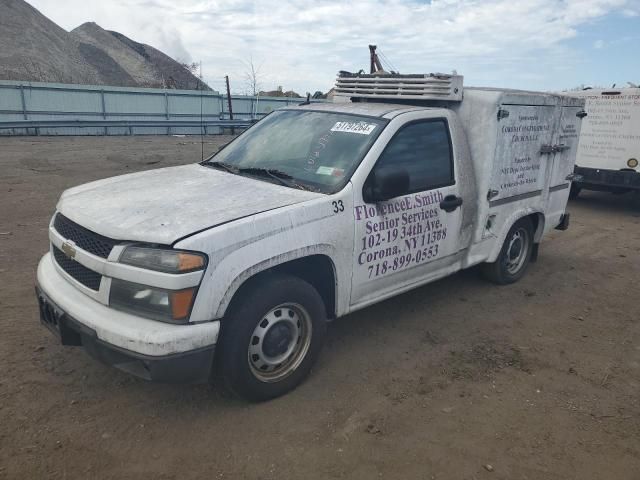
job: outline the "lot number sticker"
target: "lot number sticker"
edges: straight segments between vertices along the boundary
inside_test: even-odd
[[[377,125],[364,122],[337,122],[331,129],[331,131],[335,132],[350,133],[366,135],[370,135],[373,131]]]

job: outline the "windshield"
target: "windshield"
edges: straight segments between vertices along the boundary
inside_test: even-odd
[[[360,162],[383,128],[386,122],[382,119],[338,113],[295,110],[281,110],[273,113],[248,130],[223,149],[206,161],[205,165],[221,168],[232,173],[258,177],[267,181],[276,181],[292,187],[303,188],[326,193],[332,193],[342,188],[348,181]]]

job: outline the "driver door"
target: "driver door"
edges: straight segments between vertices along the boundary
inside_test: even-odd
[[[390,139],[371,170],[362,190],[355,192],[355,235],[351,303],[353,307],[362,306],[455,270],[459,264],[461,209],[462,200],[457,181],[449,124],[446,118],[428,118],[410,121],[400,126]],[[390,194],[393,198],[366,203],[363,199],[368,197],[367,189],[375,179],[389,173],[396,178],[405,176],[404,187]]]

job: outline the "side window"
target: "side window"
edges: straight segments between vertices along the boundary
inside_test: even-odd
[[[434,188],[454,184],[452,155],[447,124],[444,120],[414,122],[402,128],[390,141],[378,161],[375,168],[381,168],[393,166],[403,167],[409,174],[410,181],[408,193],[429,190]]]

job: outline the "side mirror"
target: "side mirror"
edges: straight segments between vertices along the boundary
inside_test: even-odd
[[[363,198],[366,203],[374,203],[388,200],[404,194],[409,190],[410,181],[408,172],[404,168],[394,166],[388,167],[381,167],[373,169],[365,184],[363,191]]]

